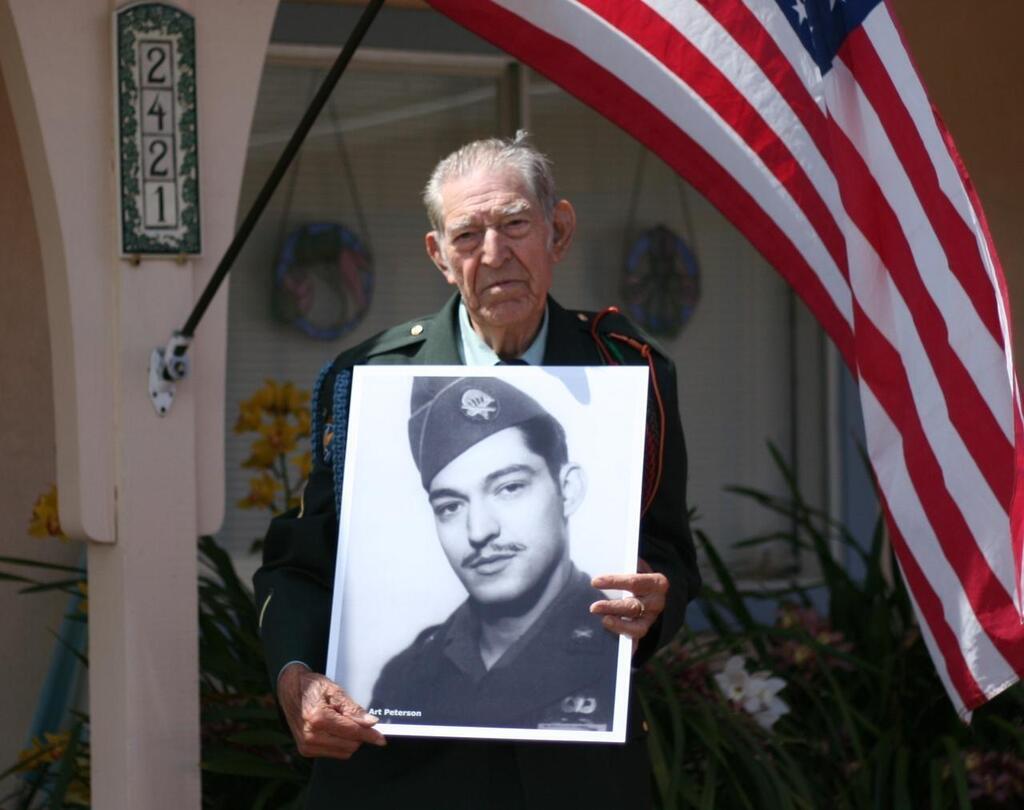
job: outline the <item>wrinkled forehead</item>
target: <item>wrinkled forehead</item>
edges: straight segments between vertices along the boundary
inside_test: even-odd
[[[464,175],[447,180],[441,187],[442,221],[447,230],[462,221],[506,216],[539,208],[539,203],[519,170],[511,167],[482,167]]]
[[[474,226],[485,226],[499,223],[520,215],[527,215],[535,208],[526,201],[520,200],[507,204],[498,204],[485,208],[480,208],[466,211],[458,210],[445,217],[444,222],[445,231],[450,233]]]

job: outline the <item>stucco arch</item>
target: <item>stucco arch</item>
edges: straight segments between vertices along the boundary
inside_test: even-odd
[[[184,0],[179,5],[196,17],[197,85],[204,254],[189,261],[145,260],[137,266],[117,256],[112,15],[122,3],[111,0],[6,0],[0,4],[0,69],[7,98],[0,98],[0,145],[16,145],[0,164],[0,189],[16,194],[15,215],[0,225],[0,237],[18,228],[18,253],[0,252],[0,271],[31,304],[18,313],[16,350],[30,382],[22,398],[43,400],[34,415],[50,441],[31,449],[40,456],[38,477],[57,477],[63,526],[71,536],[88,541],[90,592],[90,688],[93,806],[108,808],[199,807],[199,768],[196,536],[217,530],[223,511],[223,409],[227,295],[218,296],[196,334],[191,378],[180,384],[171,414],[160,419],[149,402],[146,369],[150,353],[180,327],[233,235],[246,140],[277,0]],[[0,433],[6,450],[13,437]]]

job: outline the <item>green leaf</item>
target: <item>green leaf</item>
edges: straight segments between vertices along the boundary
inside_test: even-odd
[[[719,585],[722,589],[722,597],[729,610],[744,628],[752,629],[758,626],[737,589],[734,581],[727,567],[721,557],[703,532],[698,530],[693,533],[712,566]],[[756,636],[752,641],[762,656],[765,652],[763,645]]]
[[[286,746],[292,743],[292,736],[279,730],[267,729],[248,729],[231,734],[225,738],[227,742],[243,745],[262,746]]]
[[[715,810],[717,777],[716,769],[716,765],[714,761],[709,761],[707,770],[704,775],[704,786],[700,798],[699,807],[703,810]]]
[[[87,669],[89,665],[87,657],[76,647],[52,630],[48,630],[49,634],[62,646],[70,652],[83,667]]]
[[[282,787],[281,783],[276,781],[272,781],[264,785],[254,798],[251,810],[261,810],[270,806],[271,801]]]
[[[643,692],[639,692],[638,697],[649,727],[648,744],[648,749],[655,785],[660,797],[662,807],[668,807],[671,797],[669,790],[670,780],[667,759],[663,746],[663,735],[660,729],[655,713],[651,710],[650,703]]]
[[[40,561],[27,558],[0,556],[0,563],[25,566],[57,571],[72,572],[79,574],[84,579],[86,572],[84,568],[77,566],[68,566]]]
[[[906,747],[901,747],[896,752],[896,760],[893,775],[893,799],[892,804],[893,810],[914,810],[911,798],[909,780],[909,752]]]
[[[259,757],[239,752],[223,752],[204,759],[201,763],[201,769],[206,772],[264,779],[275,779],[291,782],[300,782],[305,778],[305,774],[285,765],[269,762]]]
[[[971,806],[967,784],[966,773],[964,768],[962,752],[954,739],[948,735],[943,737],[942,742],[947,752],[947,760],[951,773],[956,791],[958,806],[959,810],[970,810]]]
[[[47,582],[38,582],[30,587],[22,589],[20,592],[24,594],[54,590],[60,590],[68,593],[81,594],[77,587],[86,581],[82,578],[78,577],[61,580],[55,580]]]

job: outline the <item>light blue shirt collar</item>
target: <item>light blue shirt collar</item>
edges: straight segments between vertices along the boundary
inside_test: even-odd
[[[459,347],[463,363],[468,366],[494,366],[500,361],[499,357],[473,329],[464,304],[460,299],[458,309],[459,332],[460,336]],[[548,330],[548,309],[546,305],[541,326],[533,342],[519,358],[531,365],[542,365],[546,346]]]

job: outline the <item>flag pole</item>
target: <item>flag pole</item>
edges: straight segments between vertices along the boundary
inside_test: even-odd
[[[166,414],[173,400],[174,382],[185,378],[189,370],[187,352],[197,327],[232,266],[306,138],[383,4],[385,0],[371,0],[364,10],[276,163],[263,185],[182,328],[174,332],[165,348],[154,349],[151,357],[149,379],[151,398],[160,416]]]

